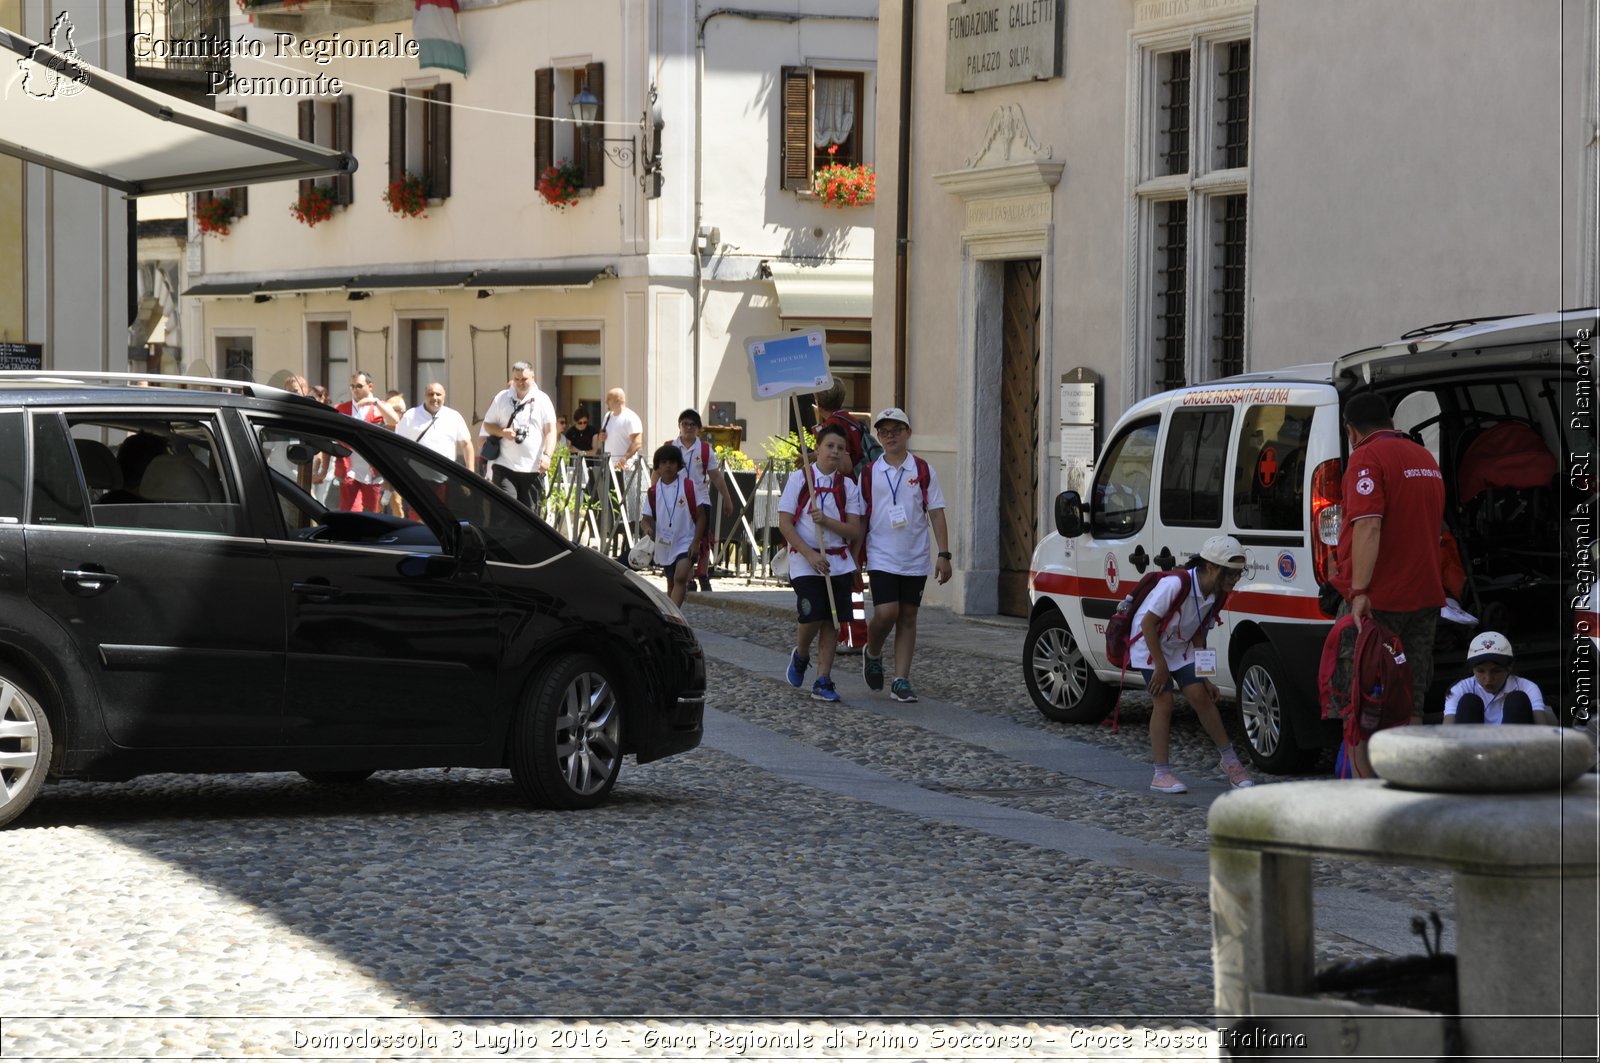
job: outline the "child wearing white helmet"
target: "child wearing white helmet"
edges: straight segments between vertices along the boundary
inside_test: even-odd
[[[1538,686],[1528,679],[1512,674],[1514,652],[1508,639],[1499,632],[1487,631],[1474,635],[1467,654],[1467,662],[1474,674],[1454,685],[1447,695],[1444,708],[1444,724],[1473,723],[1495,724],[1540,723],[1554,725],[1558,722],[1553,712],[1547,709]]]

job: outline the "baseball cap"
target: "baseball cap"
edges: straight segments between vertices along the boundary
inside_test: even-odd
[[[1503,634],[1493,631],[1484,631],[1473,637],[1466,659],[1471,666],[1480,663],[1492,663],[1502,665],[1510,664],[1514,657],[1512,645]]]
[[[1248,560],[1241,544],[1231,535],[1221,534],[1208,538],[1203,544],[1199,553],[1202,559],[1229,569],[1243,570]]]
[[[904,424],[909,430],[911,426],[909,418],[903,409],[892,407],[882,411],[874,418],[873,425],[875,430],[883,421],[894,421]]]

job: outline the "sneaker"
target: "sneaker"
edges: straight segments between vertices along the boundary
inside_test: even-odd
[[[709,577],[701,577],[699,580],[699,588],[701,592],[708,593],[712,591],[711,583]]]
[[[1155,773],[1150,786],[1151,791],[1168,794],[1181,794],[1187,792],[1187,785],[1171,771],[1160,771]]]
[[[884,680],[883,660],[881,656],[873,656],[867,651],[863,650],[863,674],[864,680],[869,689],[876,691],[883,690]]]
[[[798,688],[802,686],[804,675],[809,666],[809,658],[800,657],[797,650],[792,650],[786,674],[787,680],[792,687]]]
[[[841,699],[835,688],[833,681],[827,676],[819,676],[812,685],[812,699],[827,702],[839,702]]]
[[[1241,789],[1253,787],[1255,783],[1243,765],[1237,759],[1225,760],[1221,761],[1221,767],[1228,776],[1232,789]]]
[[[891,699],[898,702],[913,703],[918,700],[917,696],[908,679],[902,678],[895,678],[892,683],[890,689]]]

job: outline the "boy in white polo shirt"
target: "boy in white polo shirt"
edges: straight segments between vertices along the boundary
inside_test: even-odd
[[[895,676],[890,687],[890,697],[897,702],[917,702],[917,696],[909,678],[917,631],[917,616],[928,577],[931,573],[940,585],[950,580],[952,569],[944,500],[936,475],[926,461],[908,452],[911,428],[907,414],[900,408],[888,408],[876,416],[873,426],[884,452],[879,459],[865,464],[861,472],[861,487],[866,511],[866,536],[862,547],[874,603],[863,658],[863,677],[871,690],[884,688],[883,643],[892,628],[895,638]],[[938,546],[937,561],[929,562],[929,527]]]
[[[678,605],[682,605],[705,528],[705,510],[699,503],[694,483],[684,474],[682,453],[669,442],[658,448],[653,457],[652,469],[657,478],[645,494],[641,531],[656,542],[655,561],[662,566],[667,577],[669,597]]]

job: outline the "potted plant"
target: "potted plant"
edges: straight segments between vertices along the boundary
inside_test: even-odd
[[[233,199],[229,197],[213,197],[203,199],[197,204],[195,212],[197,228],[200,233],[220,237],[229,236],[231,223],[235,218]]]
[[[582,169],[576,163],[562,158],[539,174],[536,188],[547,204],[559,211],[578,202],[583,176]]]
[[[865,206],[873,203],[875,199],[876,176],[873,166],[867,164],[853,165],[831,161],[838,151],[838,144],[828,147],[830,162],[815,171],[812,183],[812,191],[825,207]]]
[[[390,183],[383,197],[391,213],[410,218],[426,217],[425,211],[427,204],[427,187],[422,178],[406,170],[401,176]]]
[[[299,221],[311,228],[332,217],[334,203],[331,191],[324,185],[312,184],[301,192],[290,208],[291,214]]]

